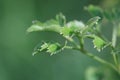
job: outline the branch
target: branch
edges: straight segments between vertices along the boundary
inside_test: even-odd
[[[97,61],[110,67],[119,73],[117,68],[112,64],[101,58],[92,54],[93,53],[90,53],[85,50],[81,50],[82,53],[87,56]]]

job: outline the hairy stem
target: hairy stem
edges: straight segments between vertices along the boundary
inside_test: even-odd
[[[83,45],[84,43],[83,39],[78,36],[79,42],[81,47],[79,47],[81,48],[76,50],[79,50],[85,55],[95,60],[96,61],[97,61],[110,67],[119,73],[116,67],[112,64],[101,58],[92,54],[92,53],[87,52],[87,50],[85,50]]]
[[[80,50],[82,53],[91,58],[97,61],[110,67],[119,73],[116,67],[112,64],[101,58],[92,54],[93,53],[90,53],[85,50]]]
[[[115,48],[117,40],[117,27],[115,23],[113,27],[112,42],[112,47]],[[118,55],[115,53],[111,54],[113,55],[113,59],[115,64],[118,69],[119,69],[119,68]],[[114,51],[113,50],[113,52],[114,52]]]

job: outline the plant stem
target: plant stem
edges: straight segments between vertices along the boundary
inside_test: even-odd
[[[112,47],[115,48],[117,40],[117,27],[115,23],[113,27],[112,42]],[[113,59],[115,64],[119,71],[119,66],[118,57],[116,53],[115,54],[113,50],[113,54],[111,55],[113,55]]]
[[[112,64],[101,58],[92,54],[92,53],[87,52],[87,50],[85,50],[83,44],[84,44],[84,40],[78,36],[78,38],[80,43],[80,47],[81,45],[80,49],[77,50],[79,50],[85,55],[97,61],[110,67],[119,73],[116,67]]]
[[[80,48],[79,44],[78,46],[76,42],[75,44],[75,42],[72,38],[68,37],[63,37],[74,45],[76,49],[79,49]]]
[[[117,68],[112,64],[103,59],[99,58],[101,57],[96,56],[91,53],[90,53],[85,50],[80,50],[82,53],[91,58],[97,61],[110,67],[119,73]]]

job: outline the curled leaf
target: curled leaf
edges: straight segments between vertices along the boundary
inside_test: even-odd
[[[84,23],[81,21],[73,20],[75,21],[71,21],[67,23],[67,26],[72,28],[73,27],[74,28],[78,28],[76,29],[85,27]]]
[[[104,40],[97,36],[94,36],[93,42],[94,46],[94,48],[96,48],[99,52],[105,47],[106,43]]]
[[[66,23],[66,18],[62,13],[58,13],[60,14],[56,15],[56,19],[59,23],[59,25],[63,27]]]
[[[45,44],[41,45],[40,51],[46,51],[50,44],[45,42],[43,43]]]
[[[38,21],[33,21],[33,25],[27,29],[27,32],[40,31],[44,30],[43,23],[42,23]]]
[[[93,26],[93,25],[98,23],[99,19],[102,19],[98,16],[97,16],[95,17],[94,17],[88,20],[87,25],[89,26]]]
[[[58,43],[48,43],[44,42],[42,45],[34,50],[33,55],[34,55],[41,52],[46,52],[50,53],[50,55],[56,54],[57,53],[61,51],[62,49],[61,45]]]
[[[48,52],[52,55],[58,53],[60,50],[61,52],[61,45],[58,43],[53,43],[55,44],[50,44],[47,49],[47,53]]]
[[[50,20],[44,23],[42,23],[38,21],[33,23],[33,25],[27,29],[27,33],[28,32],[31,33],[29,32],[42,31],[50,31],[59,33],[61,29],[60,24],[59,26],[55,20]]]
[[[76,32],[83,30],[84,27],[85,29],[85,27],[84,23],[80,21],[74,20],[75,21],[71,21],[66,24],[66,26],[61,29],[61,34],[63,34],[63,36],[67,36],[68,37],[72,35]]]

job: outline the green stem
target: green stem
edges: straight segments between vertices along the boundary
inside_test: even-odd
[[[96,56],[91,53],[90,53],[85,50],[81,50],[82,53],[91,58],[97,61],[110,67],[119,73],[116,67],[112,64],[103,59],[99,58],[101,57]]]
[[[115,23],[113,27],[112,42],[112,47],[115,48],[117,40],[117,27]],[[119,69],[119,66],[118,57],[116,53],[111,54],[113,55],[113,59],[115,64],[118,69]],[[113,52],[114,52],[114,51],[113,50]]]
[[[80,51],[85,55],[95,60],[96,61],[97,61],[108,66],[113,69],[120,74],[117,68],[112,64],[101,58],[92,54],[93,53],[86,52],[88,51],[84,49],[83,43],[84,43],[82,39],[79,37],[78,37],[80,41],[80,47],[72,47],[66,46],[65,48],[69,49],[73,49],[79,51]],[[69,41],[73,43],[75,41]],[[76,46],[78,45],[76,44],[75,44]]]
[[[80,49],[77,50],[79,50],[85,55],[97,61],[110,67],[119,73],[116,67],[112,64],[101,58],[92,54],[92,53],[87,52],[87,50],[85,50],[83,45],[84,43],[84,42],[83,38],[82,38],[78,36],[78,37],[80,44]]]
[[[75,41],[70,37],[64,37],[65,39],[72,43],[75,47],[76,48],[80,49],[78,48],[80,48],[79,44],[78,46],[76,42],[75,44]]]

